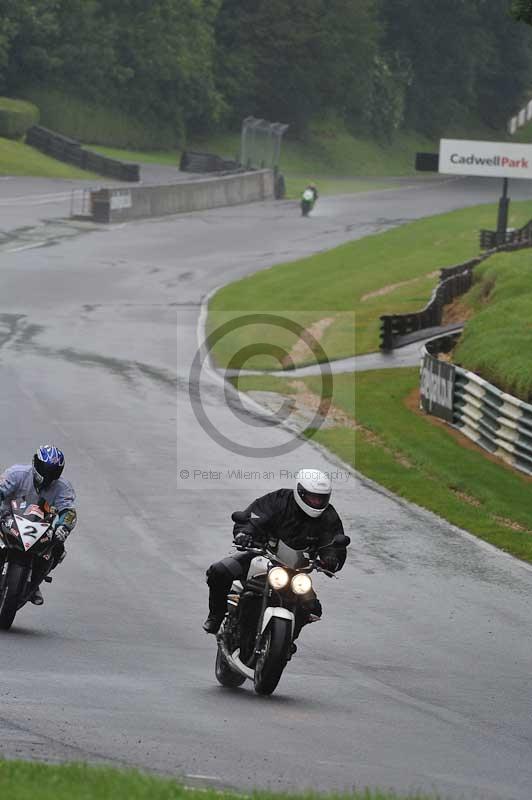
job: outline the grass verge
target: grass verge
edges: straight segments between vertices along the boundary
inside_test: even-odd
[[[503,390],[518,397],[527,402],[532,402],[532,363],[529,355],[532,350],[532,289],[530,278],[532,263],[532,250],[524,250],[512,253],[503,253],[495,255],[475,270],[475,282],[471,290],[461,300],[461,305],[475,314],[468,322],[454,354],[454,360],[465,368],[477,373]]]
[[[70,92],[41,86],[39,87],[28,87],[20,93],[38,106],[42,125],[50,129],[81,141],[142,149],[169,149],[177,145],[183,136],[170,125],[152,123],[117,109],[110,104],[106,105],[87,101],[79,97],[74,89]]]
[[[217,326],[219,320],[238,316],[245,312],[271,312],[277,310],[287,316],[294,315],[305,325],[315,325],[326,319],[333,319],[323,331],[320,341],[329,359],[376,351],[379,345],[379,318],[380,314],[410,312],[423,307],[437,282],[439,268],[455,264],[477,255],[478,229],[492,226],[496,215],[496,205],[483,205],[423,219],[380,234],[353,241],[327,252],[262,271],[222,288],[212,299],[210,305],[210,330]],[[246,326],[219,340],[213,352],[218,364],[225,366],[238,353],[234,366],[261,369],[275,368],[271,357],[257,355],[250,359],[244,347],[251,341],[271,341],[290,352],[294,336],[283,330],[271,330],[268,339],[259,327]],[[512,204],[511,225],[517,227],[532,217],[532,202]],[[303,351],[294,363],[300,364],[315,360]]]
[[[173,780],[160,778],[135,771],[120,771],[109,768],[92,767],[82,764],[71,764],[55,766],[17,761],[0,761],[0,796],[10,800],[34,800],[37,796],[41,800],[126,800],[236,800],[244,796],[231,792],[220,792],[213,790],[191,790]],[[388,792],[366,790],[344,796],[353,800],[399,800],[399,796]],[[316,800],[317,794],[288,795],[258,792],[250,796],[257,800],[296,800]],[[410,800],[428,800],[425,795],[409,795]],[[340,796],[336,795],[334,800],[340,800]]]
[[[460,434],[434,418],[426,416],[418,410],[417,391],[419,384],[419,369],[412,368],[334,375],[331,414],[338,410],[351,422],[307,433],[356,469],[397,495],[415,503],[518,558],[532,563],[532,493],[531,480],[494,460]],[[268,376],[249,376],[238,379],[238,387],[245,392],[255,389],[281,392],[292,395],[294,390],[289,378],[277,379],[273,384]],[[302,379],[308,391],[318,397],[321,391],[321,380],[315,377]]]
[[[52,158],[21,142],[8,139],[0,138],[0,175],[44,177],[71,179],[83,179],[90,180],[99,177],[90,172],[79,169]]]

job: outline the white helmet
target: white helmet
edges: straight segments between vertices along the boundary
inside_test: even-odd
[[[294,499],[299,506],[308,516],[316,518],[320,516],[328,506],[332,490],[331,481],[328,476],[324,473],[315,469],[301,469],[296,476],[296,487],[294,490]]]

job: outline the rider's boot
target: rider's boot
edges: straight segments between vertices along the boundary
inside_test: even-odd
[[[225,615],[226,614],[218,615],[210,613],[207,618],[203,624],[203,628],[206,633],[211,634],[216,634],[218,631]]]
[[[209,614],[203,625],[204,631],[209,634],[215,634],[217,633],[224,618],[227,606],[227,595],[231,587],[233,576],[226,566],[221,562],[217,562],[209,567],[207,571],[207,583],[209,587]]]
[[[29,599],[32,604],[40,606],[44,604],[44,598],[39,588],[40,587],[37,587],[32,594]]]

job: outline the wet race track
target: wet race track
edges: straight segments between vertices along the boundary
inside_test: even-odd
[[[300,257],[423,215],[497,199],[500,186],[487,180],[399,182],[396,189],[349,197],[321,199],[312,218],[303,221],[294,202],[269,202],[100,229],[56,221],[68,215],[70,186],[64,182],[0,181],[1,238],[0,344],[2,464],[28,461],[38,444],[53,440],[67,451],[67,473],[78,490],[79,525],[69,544],[69,556],[45,590],[46,606],[21,610],[11,632],[0,636],[0,750],[5,756],[52,760],[83,759],[133,765],[187,778],[187,783],[243,788],[340,790],[367,786],[436,790],[447,798],[530,798],[532,729],[530,698],[532,687],[532,571],[421,511],[410,508],[347,471],[307,442],[282,455],[289,433],[238,413],[226,403],[220,381],[208,371],[202,375],[202,404],[215,429],[252,452],[241,454],[214,441],[194,415],[189,394],[189,371],[198,346],[198,320],[202,298],[215,287],[272,264]],[[305,631],[297,654],[272,698],[257,698],[250,684],[234,692],[220,688],[214,678],[215,641],[200,629],[206,613],[205,567],[228,552],[231,538],[230,513],[264,492],[291,483],[288,474],[310,465],[337,473],[333,501],[353,542],[339,581],[319,580],[325,620]],[[275,448],[271,458],[256,458],[256,448]],[[238,471],[274,473],[268,481]]]

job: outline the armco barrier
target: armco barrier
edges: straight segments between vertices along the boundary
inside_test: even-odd
[[[381,350],[390,351],[411,341],[411,334],[423,330],[440,326],[442,321],[444,306],[460,295],[468,291],[472,283],[472,272],[474,267],[487,256],[480,256],[462,264],[440,270],[440,281],[434,290],[429,301],[425,307],[419,311],[406,314],[381,315],[380,319],[381,323]]]
[[[136,219],[161,216],[240,204],[274,197],[274,173],[270,170],[256,171],[203,179],[169,185],[146,187],[133,187],[125,189],[102,189],[91,192],[91,215],[96,222],[118,222]]]
[[[80,168],[122,181],[135,182],[140,181],[140,169],[138,164],[126,163],[113,159],[83,148],[79,142],[51,131],[41,126],[32,126],[28,131],[26,137],[27,144],[57,159],[71,164]]]
[[[441,325],[444,306],[459,296],[467,292],[472,284],[474,267],[497,252],[512,251],[532,246],[532,219],[521,228],[507,233],[507,240],[479,256],[461,264],[440,270],[440,280],[426,306],[419,311],[405,314],[381,315],[380,347],[385,353],[421,338],[418,333]],[[429,331],[427,335],[436,335],[437,331]]]
[[[500,390],[477,375],[460,367],[438,359],[435,353],[448,351],[450,339],[446,337],[432,340],[425,349],[421,371],[420,389],[421,405],[430,414],[443,418],[484,449],[520,471],[532,476],[532,406]]]
[[[479,235],[480,246],[482,250],[492,249],[500,245],[514,245],[526,242],[527,244],[532,237],[532,219],[522,227],[517,229],[509,229],[499,235],[497,231],[482,229]]]

